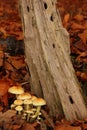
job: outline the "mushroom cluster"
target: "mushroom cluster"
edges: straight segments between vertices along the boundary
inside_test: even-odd
[[[41,111],[41,106],[46,105],[46,101],[42,98],[39,98],[35,96],[30,94],[29,92],[24,92],[24,89],[20,86],[13,86],[9,88],[8,91],[8,92],[16,95],[16,101],[15,99],[12,105],[11,103],[11,109],[15,109],[19,115],[21,114],[23,119],[27,120],[29,122],[33,122],[37,119],[38,120],[42,119],[40,117],[41,114],[40,109]]]

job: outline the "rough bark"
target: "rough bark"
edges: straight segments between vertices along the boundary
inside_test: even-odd
[[[21,15],[22,19],[24,34],[25,47],[26,61],[29,67],[29,69],[31,77],[31,91],[34,92],[37,96],[44,97],[47,102],[47,104],[50,109],[50,114],[55,116],[56,114],[61,115],[65,115],[66,119],[71,120],[77,119],[78,118],[82,119],[87,116],[87,111],[84,100],[83,99],[81,90],[79,86],[79,83],[75,75],[75,73],[70,59],[69,52],[70,54],[69,41],[69,36],[67,32],[63,27],[62,25],[60,16],[58,11],[56,11],[55,2],[55,0],[20,0]]]

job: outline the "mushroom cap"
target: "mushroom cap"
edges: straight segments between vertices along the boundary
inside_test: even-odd
[[[36,108],[32,108],[32,111],[35,112],[36,112],[37,109]]]
[[[20,94],[24,93],[24,89],[20,86],[13,86],[9,88],[8,91],[9,93],[16,94]]]
[[[37,97],[33,95],[31,97],[32,101],[36,99]]]
[[[26,113],[28,114],[32,114],[35,113],[31,110],[27,110]]]
[[[16,107],[16,105],[15,104],[11,104],[10,108],[12,109]]]
[[[31,94],[27,92],[21,94],[16,98],[18,99],[25,100],[26,99],[30,99],[31,98]]]
[[[32,100],[30,99],[25,99],[24,102],[24,104],[29,105],[27,104],[32,104]]]
[[[22,105],[23,103],[23,101],[18,99],[19,100],[15,100],[14,103],[16,105]]]
[[[41,106],[46,105],[46,101],[42,98],[35,98],[37,99],[33,100],[33,105],[36,106]]]
[[[20,106],[15,107],[15,110],[20,111],[24,110],[23,109],[23,107],[19,105]]]

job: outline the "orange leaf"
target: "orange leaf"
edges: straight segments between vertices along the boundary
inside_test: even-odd
[[[79,33],[78,36],[82,39],[83,43],[87,44],[86,43],[87,39],[87,29],[82,32],[84,33]]]
[[[61,124],[63,125],[59,125],[55,126],[54,130],[81,130],[81,127],[77,126],[73,126],[67,125],[63,124],[65,125]]]
[[[3,66],[4,55],[3,51],[0,51],[0,67]]]
[[[87,81],[87,73],[78,71],[76,73],[77,77],[81,79],[83,81]]]
[[[84,124],[83,122],[82,126],[83,130],[87,130],[87,124]]]
[[[80,29],[78,30],[84,30],[86,28],[82,25],[74,22],[72,22],[71,27],[71,29],[76,30]]]
[[[13,125],[12,128],[12,130],[20,130],[18,129],[22,126],[20,125]]]
[[[32,124],[27,123],[20,129],[23,130],[35,130],[35,129]]]
[[[65,15],[63,20],[63,24],[69,22],[70,16],[70,14],[68,13],[66,14]]]
[[[63,25],[66,29],[68,27],[69,23],[68,23],[70,19],[70,14],[68,12],[64,17],[63,21]]]
[[[84,19],[83,15],[79,14],[78,14],[74,16],[74,19],[78,21],[83,21]]]
[[[10,86],[11,82],[11,81],[7,79],[8,80],[4,79],[1,79],[0,82],[0,96],[1,102],[3,102],[6,107],[8,104],[8,90]]]

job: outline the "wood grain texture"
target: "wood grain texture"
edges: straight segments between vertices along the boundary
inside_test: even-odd
[[[54,1],[52,0],[25,0],[20,0],[21,12],[21,16],[22,18],[25,41],[25,45],[26,61],[29,67],[30,72],[31,76],[31,85],[32,83],[31,91],[33,91],[37,96],[44,97],[45,98],[50,109],[50,114],[56,116],[56,114],[63,116],[65,115],[66,119],[71,120],[77,119],[78,118],[82,119],[87,116],[87,112],[84,100],[83,99],[81,90],[78,82],[69,56],[70,52],[69,40],[69,36],[67,32],[63,27],[61,21],[60,15],[58,11],[56,10]]]

